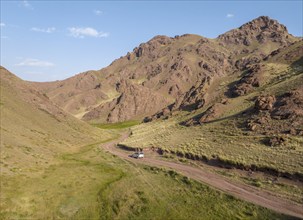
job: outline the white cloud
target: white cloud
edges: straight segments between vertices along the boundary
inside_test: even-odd
[[[81,28],[83,27],[77,28],[79,27],[70,27],[72,28],[68,28],[69,32],[70,32],[70,36],[77,38],[83,38],[87,36],[92,37],[108,37],[109,35],[109,33],[101,32],[98,31],[93,28],[89,27]]]
[[[25,8],[29,9],[33,9],[32,5],[26,0],[24,0],[21,2],[21,6],[23,6]]]
[[[50,67],[54,66],[54,64],[48,61],[43,61],[36,59],[28,58],[26,59],[21,62],[17,64],[14,65],[19,66],[23,66],[40,67]]]
[[[93,11],[95,15],[99,16],[100,15],[104,13],[100,10],[95,10]]]
[[[47,29],[33,27],[33,28],[30,29],[33,31],[47,33],[52,33],[57,29],[53,27],[45,28]]]
[[[225,16],[228,18],[233,18],[234,16],[234,14],[229,13]]]
[[[6,26],[5,23],[1,22],[0,25],[0,27],[5,27]]]

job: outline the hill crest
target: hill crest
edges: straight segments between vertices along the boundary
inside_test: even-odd
[[[66,111],[77,117],[94,122],[117,122],[143,118],[156,113],[165,108],[181,109],[194,108],[199,108],[211,101],[216,94],[208,95],[207,89],[212,90],[218,78],[224,77],[234,74],[239,74],[250,65],[260,62],[273,51],[290,45],[299,39],[289,34],[285,26],[266,16],[261,16],[237,28],[220,35],[215,39],[210,39],[196,35],[187,34],[173,38],[160,35],[153,38],[147,42],[140,45],[126,55],[112,62],[110,66],[97,71],[88,71],[65,80],[49,83],[35,83],[38,89],[48,95],[50,99]],[[181,105],[176,107],[176,102]]]

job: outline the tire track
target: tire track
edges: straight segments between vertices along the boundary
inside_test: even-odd
[[[265,207],[274,211],[288,215],[297,217],[303,219],[303,205],[298,204],[294,202],[284,199],[278,197],[274,195],[267,191],[262,190],[245,184],[233,182],[217,174],[209,172],[205,170],[187,165],[163,160],[146,156],[144,159],[138,159],[130,158],[127,151],[123,151],[115,146],[116,144],[122,141],[128,137],[129,133],[126,132],[121,135],[121,137],[113,141],[103,144],[102,148],[115,155],[121,158],[132,162],[133,163],[138,163],[153,166],[168,168],[172,169],[179,172],[183,175],[204,183],[212,187],[220,190],[226,193],[234,196],[238,198],[255,204],[261,206]]]

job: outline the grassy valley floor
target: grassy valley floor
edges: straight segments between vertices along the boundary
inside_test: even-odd
[[[20,173],[12,175],[1,175],[1,219],[224,219],[274,219],[291,219],[289,217],[277,214],[267,209],[247,203],[210,188],[202,184],[182,176],[173,171],[134,164],[120,159],[103,151],[100,147],[101,143],[83,146],[78,152],[60,154],[56,157],[57,163],[44,169],[41,175],[30,176]]]

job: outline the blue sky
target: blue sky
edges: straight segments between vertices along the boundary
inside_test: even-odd
[[[303,18],[302,11],[302,1],[53,1],[15,1],[1,0],[1,65],[5,67],[23,79],[34,81],[51,81],[66,78],[87,70],[97,70],[107,66],[114,60],[124,55],[140,44],[147,41],[156,35],[166,35],[171,37],[188,33],[214,38],[232,28],[236,28],[249,21],[262,15],[267,15],[287,26],[289,32],[296,36],[303,36],[302,23]]]

